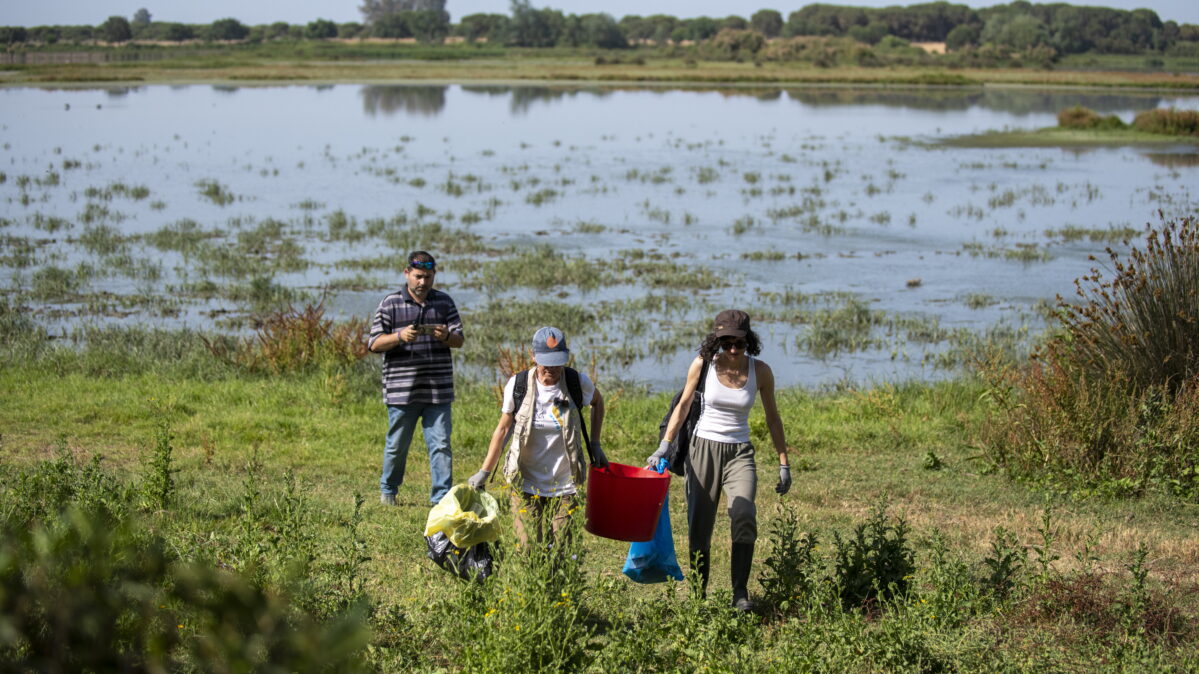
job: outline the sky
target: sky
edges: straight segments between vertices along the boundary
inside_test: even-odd
[[[130,17],[141,7],[148,9],[154,20],[190,23],[210,23],[216,19],[231,17],[252,25],[284,21],[300,25],[321,17],[339,22],[359,21],[358,0],[0,0],[0,25],[100,24],[111,15]],[[618,18],[627,14],[665,14],[681,17],[707,16],[720,17],[736,14],[747,17],[760,8],[775,8],[785,15],[812,2],[808,0],[791,0],[785,3],[762,0],[761,4],[742,0],[532,0],[533,7],[548,7],[575,14],[603,11]],[[1122,9],[1148,8],[1156,11],[1162,20],[1199,24],[1199,0],[1081,0],[1070,4],[1104,6]],[[472,13],[508,13],[509,0],[447,0],[447,8],[454,20]],[[879,7],[917,3],[892,0],[858,0],[843,2],[825,0],[827,4]],[[950,0],[973,7],[985,7],[1007,3],[974,0]]]

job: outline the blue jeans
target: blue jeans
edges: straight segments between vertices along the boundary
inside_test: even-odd
[[[407,405],[388,405],[389,426],[386,438],[380,487],[383,494],[394,495],[403,483],[408,452],[418,419],[421,423],[430,463],[431,481],[430,502],[435,504],[448,492],[452,484],[452,459],[450,442],[452,429],[451,403],[433,404],[416,403]]]

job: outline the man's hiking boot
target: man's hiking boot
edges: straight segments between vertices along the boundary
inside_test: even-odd
[[[391,494],[381,493],[380,500],[381,504],[389,506],[396,506],[396,494]]]
[[[748,583],[754,552],[754,543],[733,543],[731,553],[732,606],[740,612],[750,612],[756,607],[749,598]]]

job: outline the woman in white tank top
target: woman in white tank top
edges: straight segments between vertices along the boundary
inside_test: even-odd
[[[750,327],[750,315],[738,310],[725,310],[716,316],[712,332],[705,338],[698,357],[691,363],[685,385],[657,451],[646,460],[651,467],[670,452],[696,393],[702,396],[702,412],[687,453],[685,479],[688,508],[689,552],[693,573],[699,574],[705,591],[709,575],[710,541],[721,493],[725,492],[731,524],[731,573],[733,606],[742,611],[753,610],[747,587],[757,534],[756,501],[757,472],[748,419],[756,398],[760,395],[772,443],[779,457],[779,480],[774,490],[785,495],[791,486],[787,447],[782,422],[776,406],[773,373],[766,363],[754,357],[762,350],[759,338]]]

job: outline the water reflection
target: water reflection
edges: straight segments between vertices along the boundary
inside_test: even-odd
[[[1103,94],[1025,90],[939,89],[869,90],[836,88],[832,89],[787,89],[788,97],[806,105],[817,107],[870,105],[932,111],[961,111],[974,107],[1020,115],[1045,113],[1054,114],[1065,108],[1080,105],[1102,113],[1159,108],[1162,98],[1151,94]]]
[[[1173,153],[1144,153],[1144,156],[1150,160],[1154,165],[1173,169],[1178,168],[1188,168],[1199,167],[1199,152],[1177,152]]]
[[[514,86],[484,85],[461,86],[463,92],[492,97],[496,96],[511,95],[510,110],[514,115],[525,114],[534,104],[553,102],[585,94],[595,98],[604,98],[612,94],[617,89],[608,87]]]
[[[806,106],[829,107],[871,105],[922,111],[962,111],[975,108],[1018,115],[1055,114],[1065,108],[1081,105],[1105,114],[1161,107],[1162,99],[1159,95],[1130,93],[1098,93],[970,88],[954,89],[911,88],[907,89],[859,89],[836,87],[790,88],[761,87],[696,87],[687,91],[712,92],[726,98],[746,97],[765,102],[788,99]],[[580,97],[602,99],[621,91],[664,94],[679,90],[656,87],[614,86],[522,86],[485,84],[460,86],[461,91],[472,96],[509,97],[509,112],[515,116],[525,114],[536,105]],[[448,86],[410,85],[370,85],[361,89],[364,111],[371,116],[402,113],[431,117],[439,115],[446,107]]]
[[[379,114],[390,116],[400,112],[428,117],[435,117],[444,109],[446,102],[446,92],[449,86],[371,85],[362,87],[361,94],[364,112],[373,117]]]

